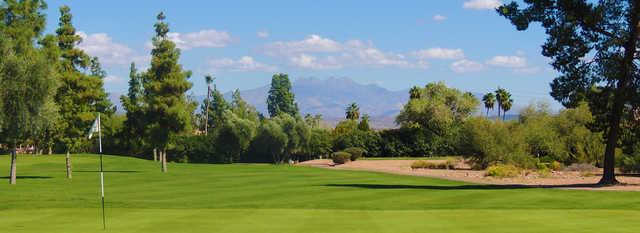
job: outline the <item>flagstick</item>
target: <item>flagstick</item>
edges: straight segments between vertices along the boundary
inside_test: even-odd
[[[98,113],[98,129],[99,145],[100,165],[100,175],[101,195],[102,216],[103,226],[103,230],[106,230],[106,219],[105,215],[104,194],[104,185],[103,164],[103,155],[102,151],[101,134],[101,124],[100,113]]]

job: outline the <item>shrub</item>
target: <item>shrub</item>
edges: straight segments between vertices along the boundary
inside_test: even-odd
[[[490,166],[487,170],[487,176],[496,177],[500,178],[515,177],[521,174],[521,169],[513,165],[492,165],[494,166]]]
[[[546,167],[542,169],[539,169],[537,172],[540,177],[549,177],[551,173],[551,169],[550,169]]]
[[[624,156],[621,163],[620,167],[621,171],[627,173],[636,172],[640,172],[640,156]]]
[[[332,159],[335,165],[336,164],[343,164],[349,162],[351,158],[351,154],[344,152],[340,151],[342,152],[334,152],[332,155]]]
[[[554,161],[550,163],[548,167],[552,170],[554,171],[558,171],[562,169],[563,165],[559,162],[558,161]]]
[[[456,167],[456,165],[458,162],[456,159],[452,158],[448,158],[444,164],[445,165],[445,169],[447,169],[454,170]]]
[[[566,171],[572,171],[585,173],[588,172],[593,172],[598,170],[599,169],[592,164],[586,163],[574,163],[576,164],[572,164],[564,169]]]
[[[483,169],[492,164],[511,164],[526,168],[530,168],[535,167],[535,161],[532,156],[527,154],[527,147],[523,136],[515,122],[492,121],[484,118],[477,117],[469,119],[465,124],[464,142],[468,151],[466,153],[475,168]]]
[[[425,168],[427,164],[426,165],[426,161],[422,160],[416,160],[418,161],[414,161],[411,165],[411,168],[414,169],[416,169]]]
[[[357,147],[350,147],[345,149],[342,151],[351,154],[351,158],[350,159],[351,161],[355,161],[360,158],[362,157],[365,152],[365,150],[361,148]]]
[[[418,169],[422,168],[427,169],[454,169],[455,167],[455,162],[446,161],[445,163],[429,161],[421,160],[417,160],[412,163],[411,166],[412,169]]]

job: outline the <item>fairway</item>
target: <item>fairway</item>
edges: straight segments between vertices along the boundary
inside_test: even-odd
[[[169,164],[169,173],[162,175],[156,162],[125,157],[105,156],[106,205],[107,209],[107,232],[325,232],[528,232],[634,232],[640,229],[640,194],[636,192],[589,191],[546,189],[519,189],[471,184],[421,177],[413,177],[367,172],[328,170],[319,168],[250,164],[219,165],[201,164]],[[74,155],[73,160],[73,180],[65,179],[64,156],[18,156],[18,184],[11,187],[6,180],[9,162],[7,155],[0,157],[0,175],[3,179],[0,185],[0,232],[102,232],[99,196],[98,155]]]

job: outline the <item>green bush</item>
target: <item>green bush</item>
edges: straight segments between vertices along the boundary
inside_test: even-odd
[[[362,157],[365,152],[365,150],[361,148],[357,147],[351,147],[344,149],[343,152],[347,152],[347,153],[351,154],[351,158],[350,159],[351,161],[355,161],[360,158]]]
[[[334,164],[343,164],[349,162],[350,162],[351,156],[351,154],[350,153],[339,151],[341,152],[334,152],[332,155],[332,159]]]
[[[563,166],[560,162],[556,161],[554,161],[550,163],[548,167],[552,170],[555,171],[557,171],[562,170]]]
[[[422,160],[416,160],[418,161],[414,161],[411,165],[411,168],[414,169],[416,169],[425,168],[427,164],[426,161]]]
[[[487,176],[495,177],[500,178],[515,177],[520,175],[521,173],[521,169],[513,165],[504,165],[500,164],[502,165],[496,165],[490,166],[487,170]]]
[[[532,168],[536,165],[534,158],[527,153],[527,147],[522,132],[517,126],[517,122],[511,122],[495,121],[480,117],[468,119],[464,127],[465,134],[464,134],[467,151],[465,154],[473,164],[474,168],[479,169],[483,169],[492,164],[511,164],[526,168]]]
[[[427,169],[455,169],[455,163],[453,162],[447,161],[443,163],[441,162],[437,162],[421,160],[417,160],[412,163],[411,166],[412,169],[418,169],[422,168]]]
[[[620,167],[621,171],[625,173],[640,172],[640,156],[624,156],[621,163]]]

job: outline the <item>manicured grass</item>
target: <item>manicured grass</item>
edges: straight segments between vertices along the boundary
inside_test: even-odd
[[[547,189],[519,189],[504,187],[478,185],[420,177],[411,177],[369,172],[343,171],[306,167],[241,164],[234,165],[170,164],[168,174],[161,174],[155,162],[123,157],[107,156],[105,160],[108,232],[323,232],[547,232],[635,232],[640,226],[640,192],[586,191]],[[98,157],[94,155],[82,155],[73,157],[74,172],[72,180],[65,180],[63,156],[20,156],[18,162],[18,184],[11,187],[5,179],[0,185],[0,232],[101,232],[99,197]],[[0,156],[0,174],[8,174],[9,156]]]

